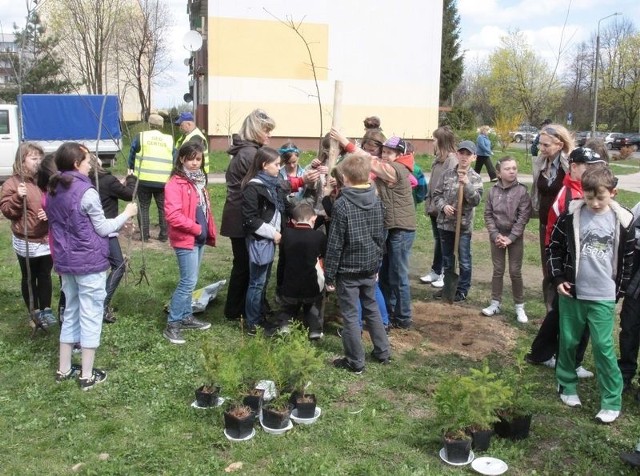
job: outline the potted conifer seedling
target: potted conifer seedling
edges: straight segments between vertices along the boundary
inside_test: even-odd
[[[472,425],[471,394],[467,386],[461,384],[461,376],[451,376],[441,380],[434,393],[434,401],[436,409],[437,421],[442,432],[443,447],[440,454],[441,458],[449,463],[456,464],[469,462],[471,449],[471,438],[466,430]]]
[[[211,340],[206,340],[202,347],[203,364],[206,383],[199,387],[195,390],[196,404],[198,408],[209,408],[217,405],[220,391],[220,386],[215,383],[218,377],[218,373],[222,356],[220,352],[215,348]]]

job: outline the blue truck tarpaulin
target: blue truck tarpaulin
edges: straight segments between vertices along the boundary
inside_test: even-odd
[[[102,125],[100,132],[100,139],[107,141],[121,138],[119,103],[116,95],[87,95],[36,94],[32,95],[22,95],[23,139],[29,141],[63,141],[72,138],[76,140],[98,140],[98,124],[103,110]]]

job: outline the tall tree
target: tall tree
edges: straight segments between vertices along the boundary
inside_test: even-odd
[[[464,55],[460,53],[460,18],[457,11],[455,0],[444,0],[443,9],[442,43],[441,54],[440,91],[440,103],[445,102],[449,100],[453,92],[462,80]]]
[[[59,58],[55,50],[59,41],[57,37],[47,34],[47,29],[37,12],[31,11],[28,16],[26,25],[22,30],[14,23],[14,34],[18,52],[5,52],[0,54],[0,60],[12,65],[12,69],[15,74],[9,87],[4,87],[0,94],[3,100],[13,102],[19,92],[28,93],[69,93],[75,85],[63,75],[63,60]]]
[[[141,116],[144,120],[150,115],[152,100],[151,94],[153,81],[169,66],[168,55],[167,32],[172,23],[170,13],[166,5],[157,0],[137,0],[131,11],[131,22],[136,23],[136,28],[131,28],[126,31],[126,36],[117,52],[118,68],[123,70],[128,82],[136,89],[140,104]]]

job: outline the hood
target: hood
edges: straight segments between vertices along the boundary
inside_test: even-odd
[[[365,210],[370,210],[376,205],[377,199],[375,189],[369,184],[366,188],[354,187],[345,187],[341,190],[341,194],[344,198],[358,207]]]
[[[613,211],[623,227],[627,228],[632,222],[634,218],[632,213],[627,209],[622,206],[616,201],[611,201],[610,206],[611,210]],[[573,200],[569,203],[568,212],[570,214],[575,214],[582,206],[586,206],[586,203],[584,199],[577,199]]]
[[[253,141],[241,139],[238,134],[232,134],[232,146],[226,151],[230,155],[236,155],[240,149],[248,147],[253,147],[257,149],[261,147],[261,145]]]
[[[412,173],[413,173],[414,167],[415,162],[413,154],[406,154],[408,155],[403,155],[399,157],[394,161],[398,163],[399,163],[403,165]]]
[[[507,185],[506,185],[500,180],[497,181],[494,186],[503,189],[503,190],[507,190],[516,186],[520,184],[520,183],[517,178],[511,184]]]

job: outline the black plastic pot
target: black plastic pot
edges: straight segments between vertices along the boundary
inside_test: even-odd
[[[463,463],[468,461],[471,448],[471,439],[457,440],[444,437],[443,440],[446,460],[451,463]]]
[[[231,438],[240,439],[245,438],[250,435],[253,430],[254,420],[255,422],[255,413],[251,412],[248,416],[242,417],[238,417],[233,414],[233,407],[224,412],[224,423],[226,432]]]
[[[214,406],[217,402],[220,390],[219,386],[204,385],[195,390],[195,396],[198,407],[209,407]],[[208,389],[205,391],[205,387]]]
[[[532,417],[532,415],[508,417],[499,416],[500,420],[494,424],[495,433],[500,437],[510,439],[515,441],[524,439],[529,436]]]
[[[286,428],[290,422],[290,415],[292,408],[290,404],[284,410],[281,408],[276,409],[266,404],[262,409],[262,424],[271,429],[277,430]]]
[[[470,432],[472,439],[472,448],[477,451],[487,451],[490,445],[491,435],[493,434],[493,430],[480,430]]]
[[[304,394],[304,396],[302,397],[297,396],[295,403],[295,407],[297,410],[297,417],[306,419],[314,417],[317,403],[315,394]],[[312,401],[303,401],[309,399]]]
[[[263,403],[264,391],[263,389],[255,389],[251,395],[246,395],[243,399],[243,404],[249,406],[256,414],[259,413]]]

